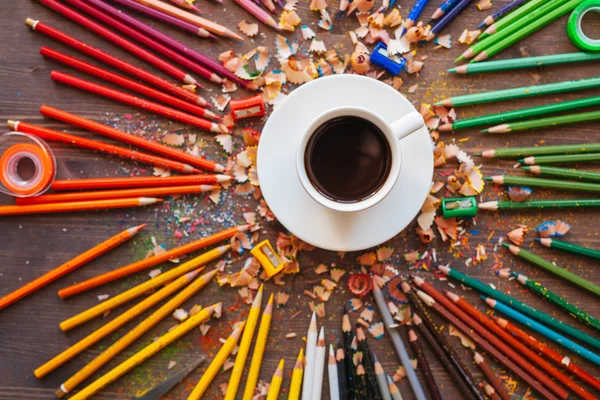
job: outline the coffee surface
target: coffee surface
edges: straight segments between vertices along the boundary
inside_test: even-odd
[[[305,152],[305,166],[308,177],[315,188],[324,196],[333,201],[349,203],[361,201],[375,194],[385,182],[389,174],[391,166],[391,149],[383,132],[375,125],[369,121],[359,117],[351,116],[344,116],[332,119],[319,126],[307,144]]]

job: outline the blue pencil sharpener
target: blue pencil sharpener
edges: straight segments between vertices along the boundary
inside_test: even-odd
[[[403,69],[406,61],[403,57],[396,57],[390,58],[387,51],[387,47],[383,42],[379,42],[374,49],[370,57],[370,62],[384,69],[393,76],[397,76]]]

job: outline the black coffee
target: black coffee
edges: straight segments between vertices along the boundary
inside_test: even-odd
[[[391,166],[391,150],[384,134],[378,127],[369,121],[362,118],[351,116],[343,116],[328,121],[318,127],[307,144],[304,158],[306,171],[309,179],[315,188],[324,196],[331,200],[348,203],[356,202],[366,199],[378,191],[387,179]]]

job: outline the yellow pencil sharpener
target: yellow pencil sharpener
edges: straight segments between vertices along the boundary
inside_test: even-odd
[[[263,267],[266,273],[269,278],[277,274],[284,268],[284,264],[275,252],[272,247],[269,240],[264,240],[253,248],[250,252],[253,256],[257,258],[260,263]]]

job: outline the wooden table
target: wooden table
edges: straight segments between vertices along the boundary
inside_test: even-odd
[[[1,218],[0,223],[0,293],[5,294],[129,226],[148,222],[148,227],[137,238],[0,312],[0,399],[53,399],[56,387],[146,316],[141,316],[40,381],[31,371],[127,308],[123,306],[105,318],[98,318],[66,334],[58,329],[59,322],[98,303],[97,294],[114,295],[148,278],[146,271],[61,302],[55,293],[58,289],[144,257],[152,246],[151,237],[170,248],[243,221],[241,213],[254,210],[257,202],[227,193],[223,202],[216,206],[204,196],[172,200],[156,207],[71,214]],[[38,19],[136,64],[143,65],[132,57],[34,1],[3,1],[2,35],[0,115],[4,119],[18,119],[60,129],[67,126],[40,117],[39,106],[46,103],[100,121],[108,121],[124,126],[137,126],[140,121],[171,132],[194,133],[208,145],[202,149],[207,157],[225,163],[227,156],[209,135],[175,123],[166,124],[164,119],[53,83],[48,76],[52,69],[68,70],[39,56],[39,47],[45,44],[78,57],[74,52],[25,27],[25,17]],[[496,256],[503,266],[525,273],[596,316],[600,315],[599,299],[514,258],[503,249],[494,250],[497,239],[521,222],[533,228],[543,221],[561,219],[573,225],[568,240],[600,249],[598,210],[583,210],[482,213],[472,222],[464,221],[471,251],[482,242],[488,253],[488,260],[466,267],[465,260],[471,255],[456,257],[439,237],[429,246],[422,245],[415,236],[415,223],[387,244],[396,249],[394,265],[406,275],[408,266],[399,260],[404,252],[436,248],[438,260],[503,289],[524,301],[598,337],[598,332],[586,327],[513,282],[502,281],[492,274]],[[428,56],[420,76],[402,76],[406,84],[399,90],[406,95],[409,85],[420,83],[416,92],[407,96],[418,106],[421,101],[431,103],[445,96],[597,76],[597,63],[483,75],[451,76],[444,72],[465,47],[455,41],[465,27],[475,27],[489,12],[479,12],[474,3],[453,22],[448,32],[453,34],[453,48],[434,50],[430,43],[418,52]],[[224,318],[214,322],[206,338],[196,329],[101,392],[97,399],[129,398],[162,381],[203,353],[211,360],[220,345],[218,338],[228,336],[230,324],[243,318],[247,311],[234,288],[220,288],[215,282],[184,305],[224,302]],[[291,295],[287,306],[277,309],[260,378],[269,380],[281,356],[286,360],[283,393],[287,393],[292,367],[308,324],[310,299],[302,293],[320,281],[312,268],[320,263],[335,264],[350,271],[357,271],[356,254],[346,254],[342,260],[336,253],[318,250],[300,253],[301,274],[285,278],[283,288],[267,282],[266,293],[285,291]],[[598,124],[588,123],[507,136],[485,136],[472,129],[453,134],[442,133],[440,141],[466,140],[459,145],[467,151],[506,146],[599,142]],[[151,168],[62,145],[52,145],[59,162],[59,179],[151,173]],[[577,51],[566,36],[566,16],[502,53],[503,58]],[[242,53],[262,44],[274,51],[274,32],[261,25],[257,39],[238,43],[223,39],[213,42],[195,39],[157,23],[162,29],[214,57],[229,49]],[[308,0],[298,4],[299,14],[328,45],[344,54],[353,50],[347,31],[358,26],[354,17],[346,18],[329,33],[317,28],[317,13],[308,10]],[[599,94],[598,90],[458,109],[459,118]],[[585,258],[542,248],[532,243],[534,251],[598,284],[597,263]],[[234,3],[228,0],[222,5],[208,1],[198,2],[205,15],[234,29],[239,21],[254,19]],[[326,306],[325,324],[328,342],[340,339],[341,305],[351,296],[345,287],[347,275]],[[176,320],[168,318],[101,370],[106,372],[172,326]],[[368,339],[376,352],[390,375],[399,364],[387,337],[381,340]],[[462,398],[427,348],[436,379],[447,400]],[[177,212],[204,221],[189,238],[174,239],[174,230],[182,230],[175,217]],[[200,367],[168,396],[173,399],[185,398],[204,369]],[[513,171],[513,161],[482,163],[486,175]],[[261,238],[275,239],[285,229],[279,224],[262,222]],[[205,398],[220,398],[218,384],[228,381],[228,372],[218,375]],[[573,198],[574,194],[535,190],[536,198]],[[486,310],[476,293],[457,286],[455,291]],[[488,185],[482,197],[487,200],[505,196],[504,191]],[[600,376],[600,368],[567,353],[593,375]],[[442,289],[449,286],[422,269],[419,273]],[[404,399],[413,398],[406,378],[399,383]],[[207,97],[219,95],[220,88],[210,84],[201,92]],[[470,352],[451,337],[457,351],[470,360]],[[260,129],[264,121],[250,120],[240,125]],[[589,24],[598,38],[600,24],[597,18]],[[437,5],[433,0],[422,15],[429,16]],[[527,387],[518,380],[516,394],[523,395]],[[413,2],[402,2],[402,15],[406,15]],[[244,264],[242,259],[227,268],[235,272]],[[437,173],[456,167],[450,164],[436,171],[435,180],[442,179]],[[513,376],[495,363],[499,375]],[[14,200],[1,195],[0,204],[10,204]],[[240,90],[232,96],[239,99],[248,95]],[[293,340],[284,338],[290,331],[298,334]],[[170,359],[178,362],[172,370],[167,369]],[[285,36],[298,40],[299,30]],[[235,153],[243,145],[238,136]],[[533,235],[528,235],[526,245],[531,244]]]

